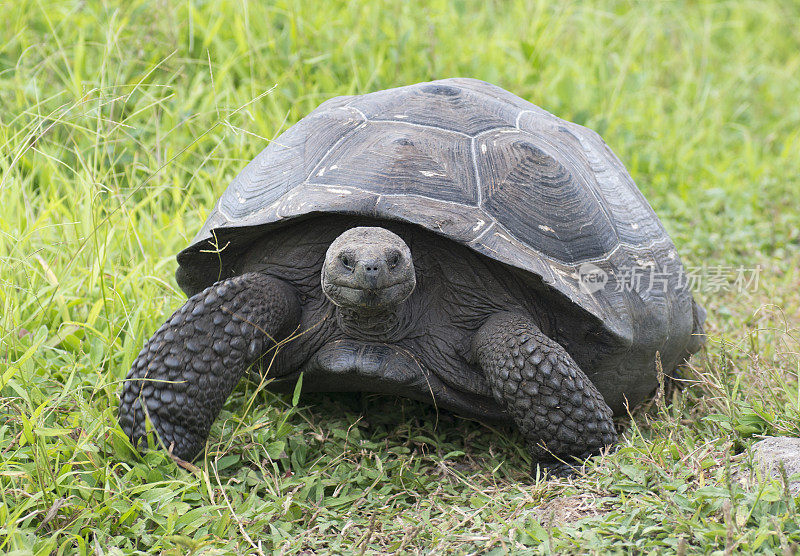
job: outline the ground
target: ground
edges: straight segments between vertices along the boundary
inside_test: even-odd
[[[0,265],[0,413],[0,551],[20,554],[153,552],[160,553],[607,553],[793,553],[800,542],[798,506],[780,480],[746,488],[731,478],[734,467],[748,464],[748,448],[761,435],[797,435],[800,427],[800,302],[800,155],[800,4],[791,1],[753,2],[443,2],[165,2],[29,1],[5,2],[0,38]],[[204,459],[181,468],[161,452],[135,455],[114,419],[120,384],[142,344],[184,299],[173,279],[176,252],[185,246],[232,177],[275,136],[327,98],[451,76],[477,77],[497,84],[558,115],[596,129],[616,152],[668,229],[693,277],[695,294],[708,310],[708,346],[657,398],[619,421],[620,449],[590,462],[582,476],[549,482],[527,475],[530,463],[517,433],[459,419],[414,402],[375,396],[275,396],[243,383],[215,423]]]

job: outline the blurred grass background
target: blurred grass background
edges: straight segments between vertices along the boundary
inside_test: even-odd
[[[731,467],[747,459],[754,434],[799,434],[800,101],[800,4],[793,1],[546,2],[542,1],[209,2],[38,1],[0,2],[0,269],[0,552],[32,553],[403,552],[501,553],[524,550],[540,553],[638,551],[790,553],[800,540],[796,503],[778,482],[747,489],[731,478]],[[688,267],[762,268],[757,289],[704,289],[696,294],[709,310],[709,347],[686,372],[686,386],[628,419],[620,449],[574,480],[542,482],[528,477],[528,458],[516,433],[450,417],[415,402],[369,396],[308,396],[298,404],[241,385],[214,427],[206,459],[196,472],[184,471],[160,453],[134,455],[115,422],[116,392],[142,343],[184,299],[174,283],[175,254],[186,245],[233,176],[272,139],[330,96],[356,94],[455,75],[488,80],[564,118],[598,130],[627,167],[671,234]]]

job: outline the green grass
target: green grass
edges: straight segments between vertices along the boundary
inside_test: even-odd
[[[747,465],[748,448],[758,435],[799,435],[800,270],[800,4],[793,2],[596,2],[566,6],[556,2],[184,2],[19,2],[4,2],[0,30],[0,308],[0,553],[354,552],[559,553],[583,552],[790,553],[800,545],[800,509],[779,481],[746,488],[730,477],[732,465]],[[688,266],[763,268],[756,291],[698,291],[709,312],[707,349],[685,372],[686,384],[619,422],[625,430],[618,452],[592,462],[583,477],[545,482],[527,476],[530,463],[517,433],[451,417],[415,402],[372,396],[303,396],[298,403],[240,385],[212,430],[206,457],[195,471],[184,470],[159,451],[136,456],[115,421],[116,392],[142,344],[184,299],[173,280],[176,253],[186,246],[229,181],[267,142],[327,98],[451,76],[469,76],[491,81],[561,116],[597,129],[619,155],[671,234]]]

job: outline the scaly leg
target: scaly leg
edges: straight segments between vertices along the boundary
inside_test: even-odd
[[[617,440],[610,409],[597,389],[561,345],[544,335],[528,317],[519,314],[504,312],[492,316],[478,331],[473,339],[473,355],[485,373],[495,398],[508,412],[524,436],[535,461],[560,473],[568,468],[557,463],[559,458],[568,462],[589,457]]]
[[[118,418],[123,430],[137,446],[145,434],[145,411],[164,444],[175,456],[190,461],[202,450],[210,428],[230,393],[248,368],[267,350],[292,332],[299,322],[300,311],[297,299],[290,287],[278,279],[258,273],[249,273],[218,282],[190,298],[153,336],[139,354],[127,376],[121,396]]]

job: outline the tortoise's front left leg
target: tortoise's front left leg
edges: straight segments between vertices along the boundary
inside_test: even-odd
[[[617,439],[611,411],[601,394],[561,345],[549,338],[526,316],[514,313],[504,312],[492,316],[475,334],[472,345],[473,355],[484,371],[495,399],[506,409],[525,438],[535,462],[559,474],[570,471],[569,464],[597,453],[604,447],[615,443]],[[559,464],[559,459],[564,460],[568,465]]]
[[[150,420],[165,446],[180,458],[191,461],[203,448],[211,425],[216,418],[224,402],[247,369],[268,349],[289,335],[298,325],[300,314],[299,304],[291,287],[276,278],[257,273],[249,273],[218,282],[190,298],[153,336],[139,354],[127,376],[121,396],[118,418],[123,430],[137,446],[145,435],[146,415]]]

